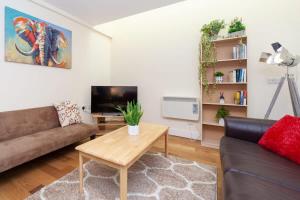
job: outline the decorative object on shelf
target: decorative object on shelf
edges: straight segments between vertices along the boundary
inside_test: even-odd
[[[206,92],[208,92],[208,88],[209,86],[207,78],[207,68],[210,67],[215,67],[217,60],[216,56],[215,47],[212,41],[213,38],[217,38],[219,31],[225,27],[225,25],[224,20],[214,20],[207,24],[203,25],[202,29],[201,30],[201,36],[200,53],[201,57],[200,60],[199,75],[199,79],[202,79],[202,83],[204,86]]]
[[[265,115],[265,119],[268,119],[277,99],[279,94],[286,79],[288,83],[290,95],[292,103],[294,115],[296,116],[300,116],[300,101],[299,92],[293,74],[289,74],[289,68],[297,66],[300,62],[300,56],[298,55],[293,55],[288,52],[288,50],[283,47],[280,43],[277,42],[272,44],[272,46],[275,52],[275,56],[269,53],[264,52],[262,53],[260,58],[260,62],[266,62],[264,63],[275,65],[282,66],[286,67],[286,75],[281,78],[277,88],[271,102]]]
[[[225,101],[224,92],[220,92],[220,96],[219,101],[220,104],[225,104]]]
[[[122,112],[124,118],[128,125],[128,134],[131,135],[138,135],[139,133],[139,123],[141,118],[143,114],[143,112],[139,103],[132,102],[128,102],[127,105],[126,109],[123,110],[119,105],[116,109]]]
[[[242,23],[242,18],[240,18],[236,17],[236,18],[233,19],[235,20],[232,20],[229,26],[228,35],[228,37],[239,37],[245,35],[246,26]]]
[[[71,69],[72,52],[72,32],[68,30],[49,23],[29,15],[8,7],[5,7],[5,60],[9,62],[14,62],[52,67],[57,67],[67,69]]]
[[[234,93],[234,103],[238,105],[247,105],[247,91],[245,90],[241,90],[243,91],[238,91]]]
[[[214,73],[215,78],[215,82],[218,83],[222,83],[223,81],[223,79],[224,73],[223,73],[219,71]]]
[[[222,125],[223,127],[224,123],[224,118],[228,116],[229,116],[229,110],[225,109],[225,107],[223,106],[219,108],[216,114],[216,118],[218,121],[219,125]]]
[[[232,56],[233,59],[247,59],[247,45],[242,42],[242,39],[239,44],[233,47]]]

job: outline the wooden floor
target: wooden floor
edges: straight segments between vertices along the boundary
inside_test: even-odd
[[[78,154],[74,149],[74,147],[79,144],[75,144],[37,159],[28,163],[22,165],[0,174],[0,200],[22,200],[42,187],[49,184],[70,172],[78,167]],[[222,175],[220,163],[220,155],[218,150],[202,147],[199,141],[192,140],[171,136],[169,138],[169,153],[183,158],[217,166],[218,172],[218,200],[222,200]],[[159,140],[154,146],[153,151],[163,151],[163,140]]]

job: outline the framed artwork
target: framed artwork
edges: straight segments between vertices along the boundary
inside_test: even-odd
[[[72,69],[72,32],[68,30],[52,24],[29,15],[16,10],[9,7],[5,7],[5,60],[9,62],[15,62],[20,63],[62,68],[67,69]]]

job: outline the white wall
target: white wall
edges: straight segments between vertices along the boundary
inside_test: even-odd
[[[31,15],[68,29],[72,31],[72,70],[54,68],[50,68],[34,65],[25,65],[23,64],[4,62],[4,31],[0,32],[0,100],[0,111],[4,111],[27,108],[52,105],[54,102],[58,102],[69,99],[77,103],[81,106],[90,104],[90,85],[103,85],[110,84],[110,79],[111,39],[103,36],[87,28],[39,6],[24,0],[0,0],[0,7],[1,11],[0,14],[1,28],[4,29],[4,6],[8,6]],[[83,113],[84,122],[90,122],[90,115]]]
[[[112,36],[112,83],[118,85],[126,84],[139,86],[139,97],[145,112],[143,120],[167,124],[174,128],[183,132],[188,131],[190,122],[163,119],[160,114],[160,100],[163,95],[169,94],[174,95],[199,96],[199,88],[197,72],[198,64],[198,47],[200,39],[200,29],[203,25],[213,19],[225,19],[228,23],[236,16],[242,17],[247,26],[249,60],[248,64],[249,84],[248,90],[249,94],[249,117],[263,117],[275,89],[276,85],[267,84],[267,78],[278,78],[283,71],[279,68],[259,63],[258,59],[262,51],[271,51],[270,44],[275,41],[281,42],[292,52],[300,54],[300,42],[299,38],[300,32],[300,1],[296,0],[275,1],[271,0],[247,0],[243,1],[237,0],[188,0],[179,3],[98,26],[96,28]],[[278,103],[275,107],[271,118],[278,118],[284,114],[292,111],[286,86],[285,91],[281,96]]]

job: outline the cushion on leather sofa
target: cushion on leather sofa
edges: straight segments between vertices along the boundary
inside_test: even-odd
[[[12,167],[23,163],[53,151],[61,148],[68,145],[86,138],[96,133],[98,129],[96,126],[89,125],[81,123],[82,124],[76,124],[63,128],[59,127],[43,131],[17,138],[0,142],[0,152],[2,152],[0,155],[0,172],[4,171]]]
[[[280,156],[269,151],[264,149],[257,144],[241,140],[228,137],[223,137],[221,141],[221,147],[220,145],[222,164],[224,172],[225,174],[229,171],[235,171],[253,176],[259,179],[265,180],[271,183],[274,183],[290,189],[296,190],[300,192],[300,168],[297,164],[292,162],[287,159]]]
[[[255,177],[239,173],[231,172],[227,172],[224,176],[224,190],[225,194],[224,199],[229,200],[295,200],[300,198],[300,192],[292,190],[288,188],[275,184],[269,182],[264,180],[258,179]]]

